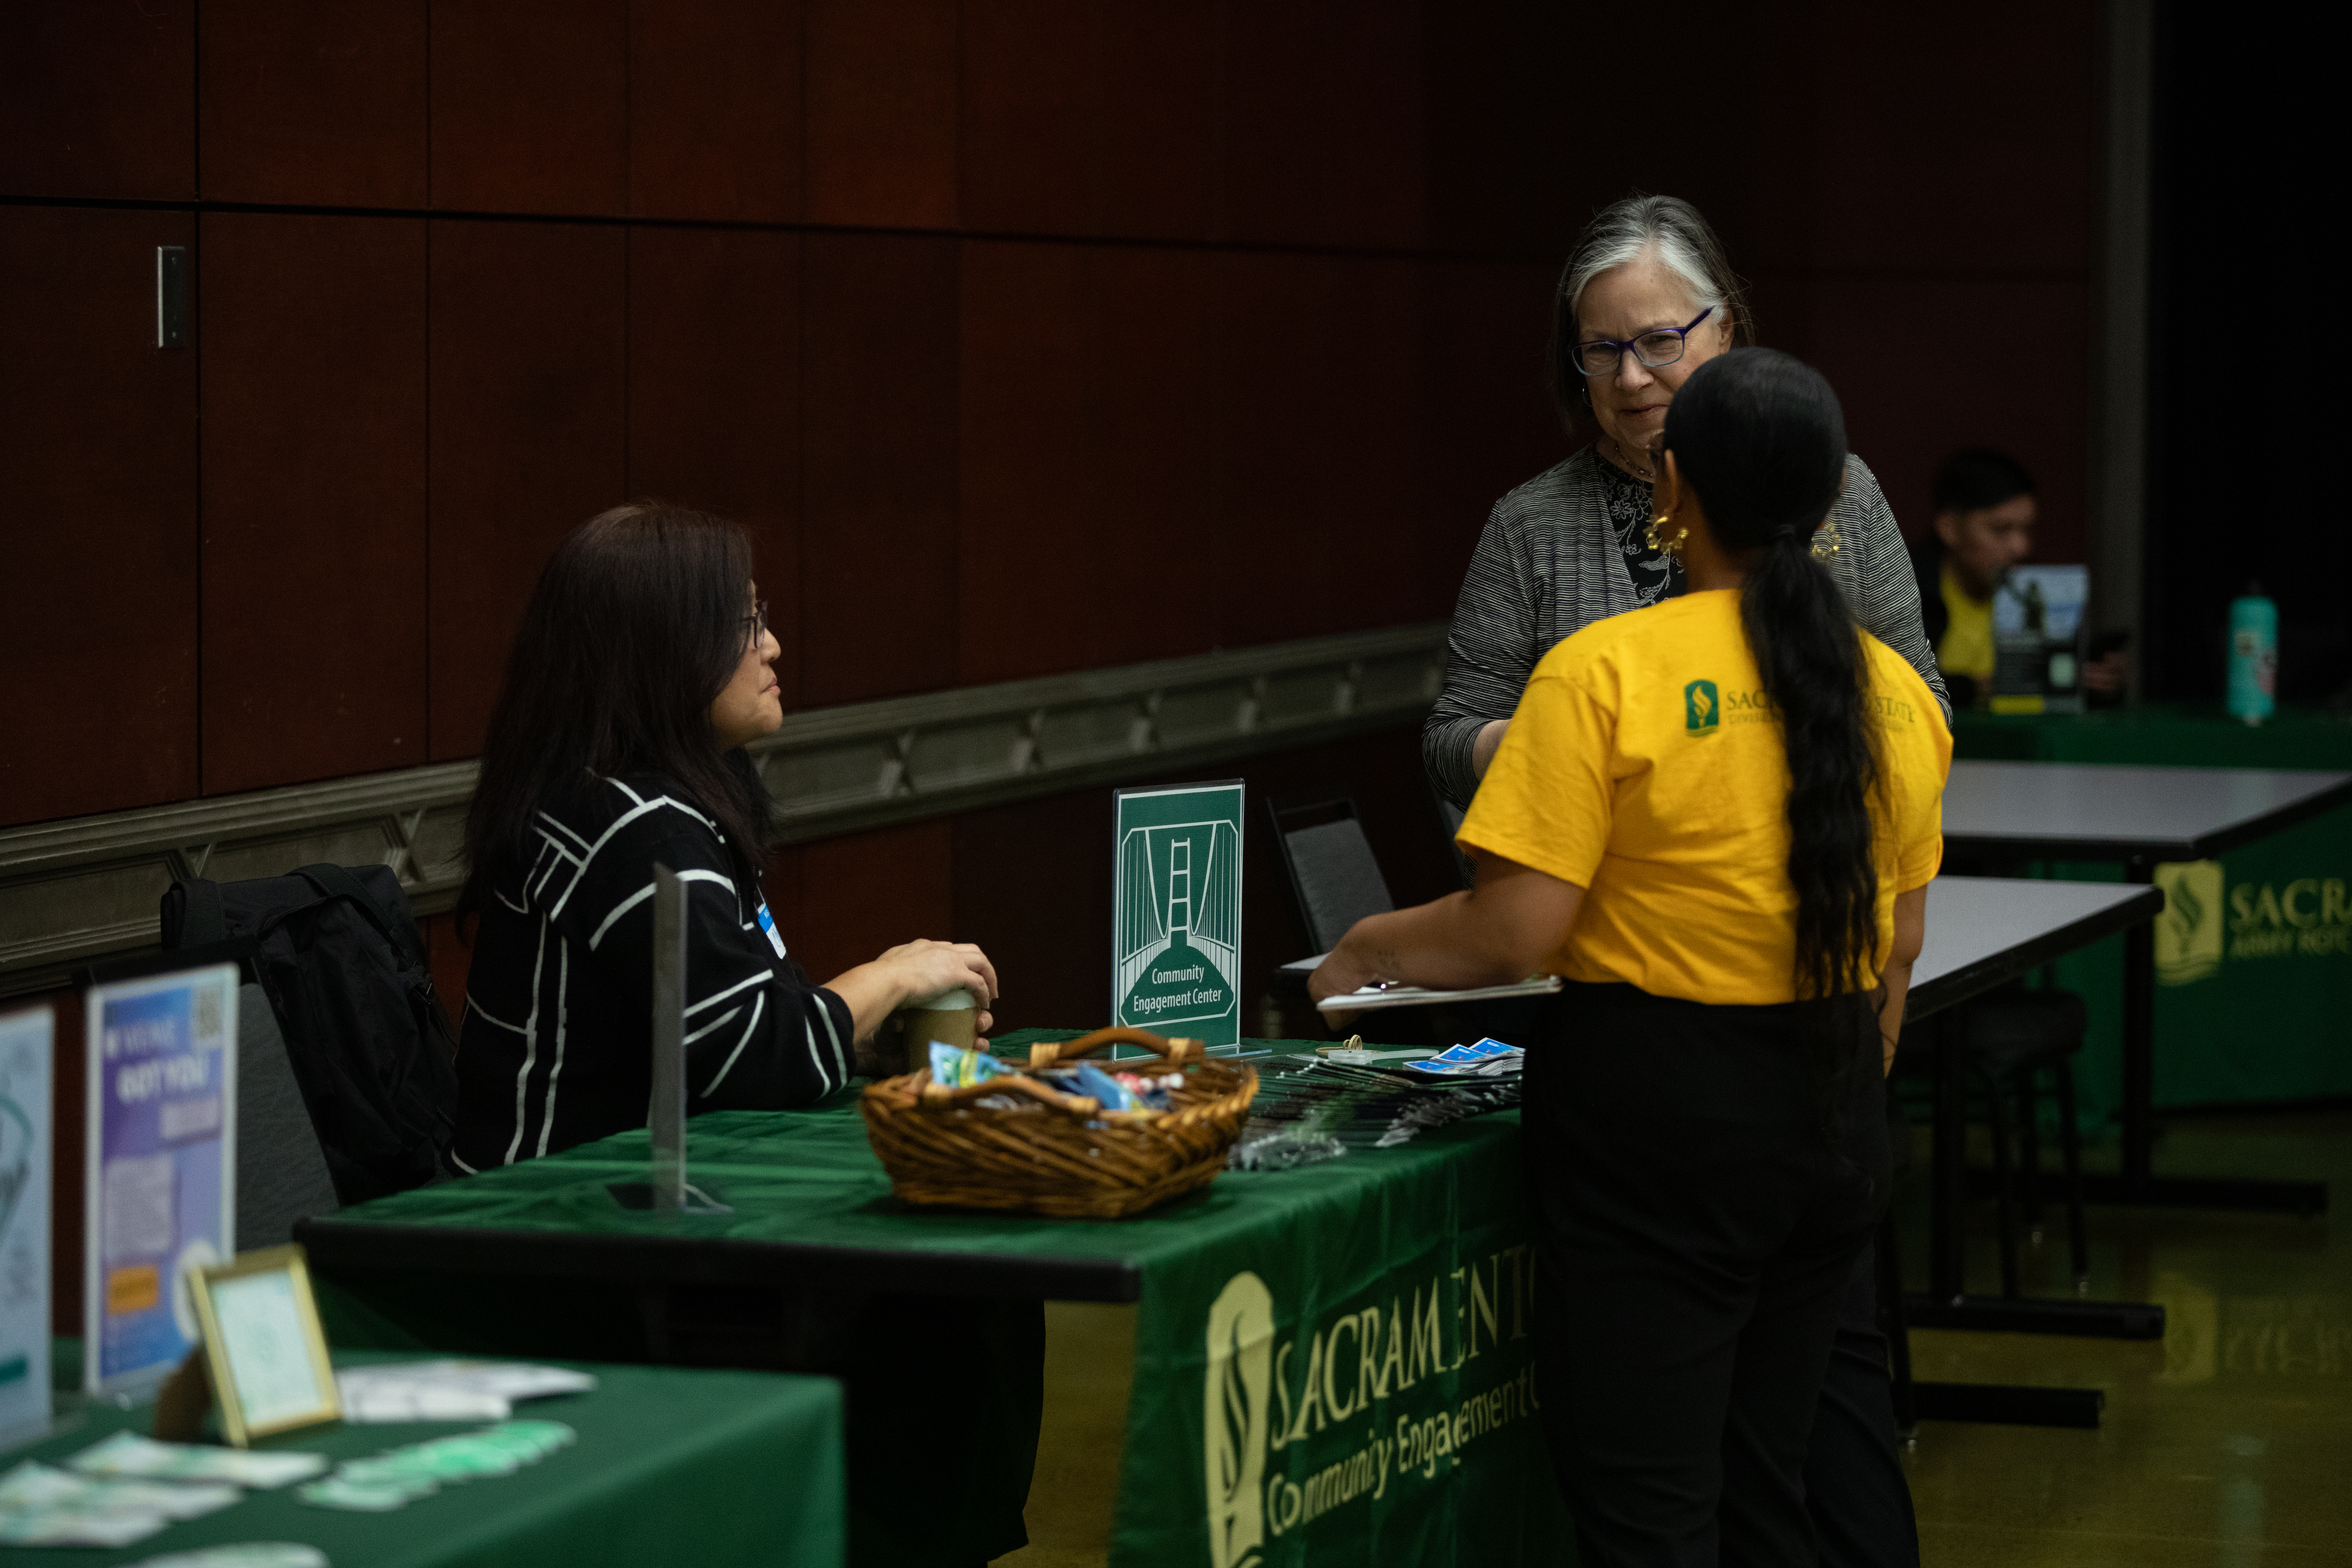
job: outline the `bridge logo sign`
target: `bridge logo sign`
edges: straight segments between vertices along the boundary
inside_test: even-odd
[[[1211,1046],[1237,1044],[1241,1016],[1237,984],[1242,926],[1242,844],[1244,783],[1238,781],[1115,792],[1114,1023],[1201,1039]]]

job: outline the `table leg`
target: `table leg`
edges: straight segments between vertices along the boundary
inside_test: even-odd
[[[1958,1302],[1965,1289],[1965,1210],[1968,1195],[1966,1156],[1966,1071],[1957,1015],[1948,1011],[1931,1019],[1934,1079],[1931,1223],[1929,1297],[1937,1302]]]
[[[2153,1103],[2154,921],[2135,924],[2124,932],[2122,1111],[2122,1177],[2126,1190],[2146,1187],[2152,1176]],[[2154,868],[2147,857],[2136,857],[2126,864],[2126,880],[2142,885],[2152,881]]]
[[[1903,1312],[1915,1326],[2146,1340],[2162,1337],[2166,1315],[2162,1305],[2141,1302],[1968,1297],[1965,1292],[1966,1209],[1970,1184],[1966,1157],[1968,1079],[1961,1014],[1956,1009],[1922,1021],[1920,1026],[1931,1029],[1932,1070],[1935,1087],[1929,1280],[1927,1294],[1906,1298]],[[2021,1416],[2032,1424],[2077,1425],[2075,1417]],[[1989,1415],[1947,1414],[1946,1419],[1994,1419]],[[2080,1416],[2080,1403],[2070,1407]]]
[[[2316,1215],[2327,1210],[2327,1185],[2315,1182],[2155,1176],[2152,1170],[2155,977],[2152,921],[2124,931],[2122,1120],[2121,1173],[2116,1176],[2085,1176],[2083,1195],[2091,1202],[2152,1206],[2201,1207]],[[2126,862],[2126,879],[2143,884],[2153,881],[2153,863],[2143,856]]]

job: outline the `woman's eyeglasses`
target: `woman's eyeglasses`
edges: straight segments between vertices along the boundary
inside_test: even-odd
[[[769,601],[761,600],[755,603],[753,614],[744,618],[742,624],[751,629],[746,647],[758,647],[763,639],[768,626]]]
[[[1630,349],[1643,366],[1656,370],[1678,362],[1685,353],[1686,334],[1706,321],[1716,307],[1709,307],[1682,329],[1659,329],[1639,335],[1636,339],[1624,341],[1598,340],[1576,344],[1573,350],[1574,364],[1587,377],[1609,375],[1619,370],[1623,352]]]

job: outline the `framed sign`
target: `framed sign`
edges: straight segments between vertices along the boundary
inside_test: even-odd
[[[226,1264],[191,1269],[190,1289],[200,1325],[206,1366],[228,1443],[246,1447],[253,1438],[341,1418],[341,1412],[333,1368],[318,1315],[304,1250],[290,1245],[247,1253]]]
[[[1234,781],[1115,792],[1115,833],[1113,1023],[1199,1038],[1210,1046],[1232,1046],[1240,1040],[1239,967],[1242,939],[1244,784]]]
[[[189,1269],[224,1261],[234,1254],[238,966],[222,964],[91,987],[85,995],[86,1061],[84,1386],[92,1394],[140,1388],[166,1377],[197,1343],[200,1331],[185,1282]]]
[[[50,1181],[54,1015],[44,1007],[0,1016],[0,1443],[26,1438],[47,1429],[50,1416]]]

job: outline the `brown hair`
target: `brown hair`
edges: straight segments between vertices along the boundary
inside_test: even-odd
[[[459,910],[479,909],[486,888],[527,868],[538,849],[532,815],[605,776],[650,773],[666,776],[719,825],[741,874],[755,880],[764,857],[770,806],[754,769],[741,751],[722,751],[708,710],[730,679],[744,656],[751,563],[750,542],[735,523],[686,508],[646,500],[613,508],[568,534],[542,570],[522,617],[489,727],[465,833],[469,875]]]

